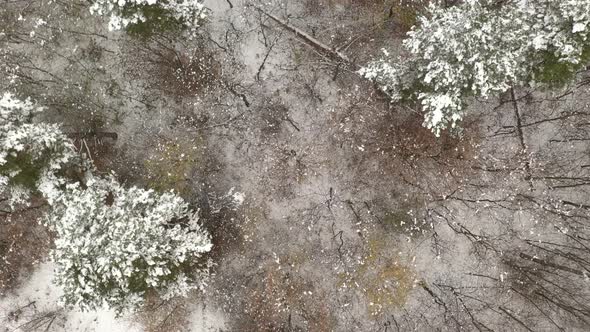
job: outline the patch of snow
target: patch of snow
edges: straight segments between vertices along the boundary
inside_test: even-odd
[[[573,26],[572,32],[575,33],[581,32],[585,31],[586,28],[586,24],[584,23],[575,23]]]
[[[226,330],[226,317],[222,311],[212,307],[205,304],[200,304],[195,306],[189,318],[189,327],[191,332],[220,332]]]
[[[35,328],[42,331],[55,332],[69,331],[76,332],[142,332],[140,327],[124,318],[116,319],[113,311],[103,310],[91,312],[81,312],[77,310],[63,308],[59,303],[59,298],[62,294],[61,289],[52,283],[54,263],[42,263],[25,283],[12,294],[0,300],[0,332],[24,332]]]
[[[231,197],[236,207],[238,207],[242,205],[245,199],[245,194],[241,192],[235,191],[234,193],[235,188],[233,186],[229,191],[227,195]]]

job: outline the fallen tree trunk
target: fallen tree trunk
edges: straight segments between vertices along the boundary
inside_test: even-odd
[[[294,26],[270,13],[269,13],[258,7],[254,6],[254,8],[280,25],[287,30],[289,30],[306,43],[320,52],[326,55],[335,60],[349,64],[352,64],[348,57],[344,54],[329,46],[321,42],[315,38],[311,36],[302,30]]]
[[[293,33],[311,47],[321,54],[337,62],[337,64],[334,71],[333,80],[335,80],[342,68],[348,68],[352,71],[356,71],[360,68],[351,61],[346,55],[335,48],[329,46],[321,42],[304,31],[273,15],[256,6],[252,5],[255,9],[275,22],[285,29]],[[375,84],[373,85],[378,96],[384,99],[389,99],[390,97]]]

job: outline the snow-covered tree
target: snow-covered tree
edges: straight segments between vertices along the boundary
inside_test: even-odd
[[[114,30],[127,29],[129,32],[147,35],[159,30],[168,30],[178,28],[182,28],[192,32],[196,30],[207,16],[207,10],[200,0],[94,0],[90,10],[93,15],[109,16],[109,29]]]
[[[48,224],[55,230],[56,236],[53,258],[57,264],[56,282],[64,288],[64,303],[78,306],[84,310],[91,310],[104,306],[112,308],[119,312],[133,309],[142,304],[146,296],[153,293],[165,299],[180,295],[186,295],[190,290],[202,287],[207,281],[209,262],[202,256],[213,247],[208,232],[199,226],[197,213],[190,210],[183,199],[172,193],[160,194],[134,187],[125,189],[112,176],[104,179],[90,179],[83,188],[81,184],[69,184],[48,218]]]
[[[57,188],[65,182],[58,175],[65,165],[73,160],[76,156],[73,146],[69,140],[60,129],[58,125],[37,122],[33,122],[33,117],[42,111],[42,107],[37,107],[29,100],[20,100],[9,93],[4,93],[0,98],[0,193],[8,194],[11,204],[24,203],[31,193],[40,192],[51,202],[59,193]]]
[[[190,210],[183,199],[172,193],[159,194],[134,187],[125,189],[112,177],[96,178],[88,171],[83,178],[75,180],[66,176],[73,166],[86,166],[78,156],[71,142],[56,125],[33,121],[33,117],[43,110],[28,100],[22,101],[7,93],[0,97],[0,192],[8,194],[12,204],[25,202],[31,192],[41,192],[52,207],[46,223],[56,234],[53,258],[57,265],[56,282],[63,287],[65,303],[89,310],[105,306],[121,311],[141,305],[146,296],[153,292],[164,298],[187,294],[190,290],[202,287],[207,280],[209,263],[203,256],[212,246],[208,232],[200,227],[197,213]]]
[[[431,5],[427,16],[420,17],[418,26],[412,29],[402,44],[408,56],[404,59],[392,59],[388,57],[371,63],[360,71],[361,75],[375,81],[393,100],[412,99],[420,102],[425,113],[424,125],[438,135],[442,129],[455,126],[464,116],[466,99],[470,97],[486,98],[495,93],[506,91],[513,85],[556,82],[571,78],[574,72],[590,59],[590,44],[588,40],[590,17],[590,0],[576,0],[554,1],[550,0],[520,1],[510,1],[503,4],[490,0],[468,0],[460,5],[448,8]]]
[[[542,83],[554,83],[563,84],[573,77],[576,71],[586,65],[590,60],[590,0],[563,0],[559,1],[545,0],[526,0],[516,7],[515,13],[527,20],[522,28],[527,36],[526,45],[531,61],[526,64],[528,68],[532,68],[532,74],[528,79]]]

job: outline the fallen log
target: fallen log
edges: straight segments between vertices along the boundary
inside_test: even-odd
[[[285,29],[291,32],[301,39],[306,43],[320,52],[339,62],[343,62],[351,65],[351,62],[347,56],[341,52],[321,42],[307,33],[270,13],[269,13],[258,7],[254,6],[255,9],[272,20],[277,23]]]

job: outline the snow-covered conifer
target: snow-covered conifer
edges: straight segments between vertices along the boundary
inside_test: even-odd
[[[0,191],[9,195],[12,204],[25,203],[30,194],[39,191],[51,202],[59,194],[57,187],[63,184],[63,180],[57,175],[67,163],[72,161],[76,154],[72,144],[60,129],[58,125],[34,122],[33,117],[43,110],[28,100],[20,100],[10,93],[4,93],[0,98]]]
[[[406,98],[420,101],[425,115],[424,125],[438,135],[442,129],[455,126],[464,116],[466,99],[472,96],[486,98],[492,94],[506,91],[513,85],[561,81],[590,59],[590,49],[588,40],[590,16],[590,0],[565,0],[513,1],[500,5],[497,1],[485,0],[469,0],[460,5],[448,8],[432,5],[428,11],[428,15],[421,17],[417,26],[412,29],[403,43],[408,58],[402,59],[391,59],[387,57],[369,64],[359,72],[364,76],[373,80],[395,101]]]
[[[149,33],[158,29],[169,29],[173,27],[181,27],[193,32],[200,26],[202,22],[207,16],[207,10],[200,0],[94,0],[90,10],[93,15],[105,16],[109,17],[109,30],[118,30],[126,28],[132,32],[145,33]]]
[[[199,225],[197,213],[191,211],[183,199],[172,193],[159,194],[151,190],[144,190],[136,187],[124,188],[112,176],[102,179],[89,179],[84,187],[79,183],[69,184],[48,218],[48,223],[56,232],[55,248],[52,255],[57,265],[56,283],[62,286],[64,293],[63,299],[66,304],[75,305],[84,310],[91,310],[105,306],[121,312],[133,309],[142,304],[146,296],[153,292],[165,299],[179,295],[186,295],[190,290],[202,287],[207,281],[209,262],[202,257],[212,246],[208,233]]]
[[[532,67],[531,80],[542,83],[555,83],[562,84],[571,79],[574,73],[590,61],[590,0],[564,0],[560,1],[546,0],[527,0],[516,7],[517,15],[526,19],[526,23],[522,28],[527,36],[526,45],[529,52],[528,67]]]

